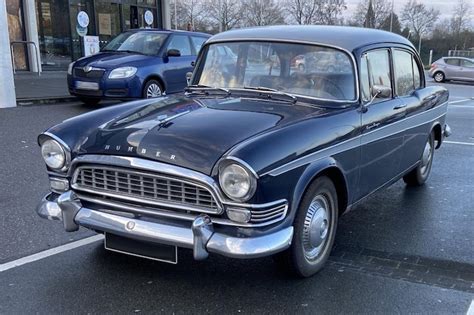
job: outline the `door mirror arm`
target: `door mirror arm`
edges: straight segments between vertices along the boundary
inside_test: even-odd
[[[371,90],[372,97],[371,97],[370,101],[365,104],[362,104],[361,108],[361,112],[363,113],[367,112],[369,107],[373,104],[374,100],[379,97],[383,98],[387,98],[391,96],[391,88],[386,86],[380,85],[374,85]]]

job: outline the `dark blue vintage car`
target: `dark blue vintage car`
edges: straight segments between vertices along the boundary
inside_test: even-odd
[[[122,99],[153,98],[168,93],[182,92],[187,83],[186,78],[186,73],[192,71],[192,65],[202,45],[211,36],[203,33],[149,29],[138,29],[128,31],[117,36],[102,49],[100,53],[87,57],[82,58],[70,64],[68,71],[68,83],[70,95],[78,96],[84,103],[95,104],[104,99]]]
[[[39,204],[37,211],[41,217],[61,220],[66,231],[75,231],[82,226],[104,234],[107,249],[173,263],[177,263],[177,248],[192,249],[195,259],[204,259],[211,253],[237,258],[250,258],[274,255],[277,262],[301,276],[309,276],[320,270],[329,256],[334,241],[338,217],[376,191],[402,178],[410,186],[423,185],[430,175],[434,152],[451,132],[445,121],[448,103],[448,90],[438,86],[426,87],[422,64],[412,44],[403,37],[383,31],[358,28],[319,26],[276,26],[223,32],[208,40],[201,51],[186,95],[137,101],[99,110],[67,120],[39,135],[42,155],[47,166],[52,191]],[[338,61],[334,67],[320,66],[329,60]],[[305,59],[305,67],[298,67],[295,58]]]

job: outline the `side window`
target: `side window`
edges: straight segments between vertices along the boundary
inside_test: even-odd
[[[173,35],[173,37],[169,43],[167,48],[168,50],[172,49],[176,49],[180,51],[182,57],[183,56],[187,56],[192,55],[191,48],[191,47],[188,36],[184,35]]]
[[[390,66],[389,51],[384,49],[382,50],[377,50],[368,52],[367,55],[368,66],[370,86],[379,85],[389,87],[393,90],[391,82]]]
[[[455,66],[459,66],[459,59],[455,58],[447,58],[446,60],[445,58],[445,63],[449,65]]]
[[[474,68],[474,62],[463,59],[461,61],[461,66],[463,67]]]
[[[414,88],[414,80],[412,60],[412,55],[408,52],[400,50],[394,50],[393,53],[394,75],[397,96],[404,96],[409,95],[413,92]]]
[[[414,88],[417,89],[421,87],[421,83],[420,68],[415,58],[412,56],[413,74],[414,84]]]
[[[202,46],[207,39],[208,38],[203,37],[191,36],[191,40],[195,49],[196,54],[198,54]]]

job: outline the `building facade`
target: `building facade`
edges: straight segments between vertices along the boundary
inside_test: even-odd
[[[14,71],[31,71],[66,70],[69,63],[81,57],[97,51],[97,48],[91,49],[86,43],[92,39],[97,47],[102,47],[118,34],[129,29],[150,27],[155,28],[170,28],[170,0],[0,0],[0,39],[2,39],[0,47],[0,75],[4,82],[0,89],[0,108],[16,106],[13,75]]]
[[[41,67],[43,71],[67,69],[68,63],[85,55],[84,35],[98,36],[100,46],[105,45],[112,38],[122,32],[132,28],[142,28],[146,27],[163,28],[169,27],[167,16],[169,16],[169,0],[6,0],[7,5],[8,25],[10,42],[27,41],[32,41],[36,43],[40,52]],[[16,70],[35,70],[36,64],[31,62],[35,57],[34,47],[30,44],[16,43],[12,46]],[[28,21],[26,16],[30,10],[34,10],[34,18]],[[29,28],[35,28],[36,36],[28,36]],[[33,12],[29,12],[31,16]]]

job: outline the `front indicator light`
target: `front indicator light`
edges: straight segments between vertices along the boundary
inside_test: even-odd
[[[247,223],[250,221],[251,217],[251,213],[250,211],[246,209],[234,208],[228,208],[226,211],[228,216],[230,220],[241,223]]]
[[[57,192],[65,192],[69,190],[69,182],[67,179],[55,178],[50,178],[50,187],[52,191]]]

